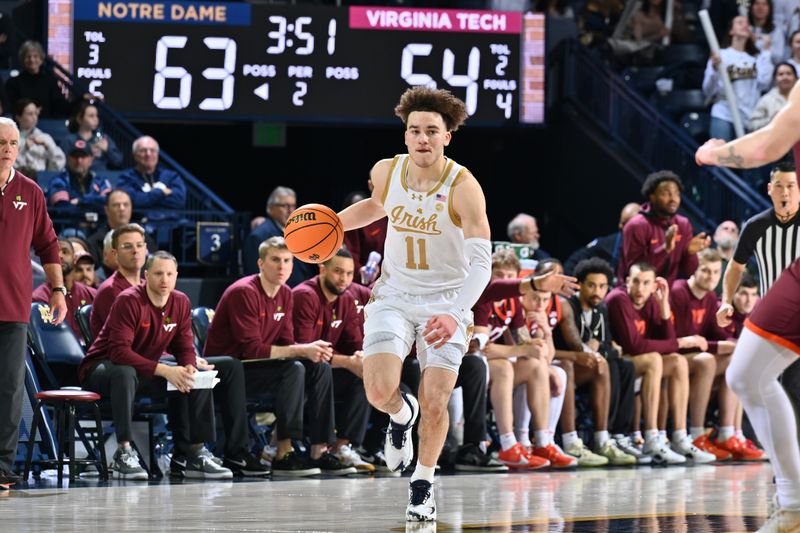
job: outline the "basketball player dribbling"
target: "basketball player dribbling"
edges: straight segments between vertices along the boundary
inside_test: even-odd
[[[465,104],[447,91],[418,87],[405,91],[394,113],[404,121],[407,153],[378,161],[371,170],[372,195],[339,213],[345,231],[363,227],[383,217],[389,216],[382,271],[365,311],[363,376],[368,399],[375,408],[391,415],[384,451],[388,468],[399,471],[411,464],[414,454],[410,431],[419,416],[419,456],[410,482],[407,521],[434,521],[437,515],[433,489],[434,470],[446,436],[449,422],[447,407],[472,332],[472,308],[491,278],[490,230],[482,188],[470,171],[444,155],[444,150],[467,115]],[[415,343],[422,374],[418,399],[399,391],[402,363]],[[571,278],[551,276],[532,282],[558,290],[565,286],[572,289]]]
[[[800,260],[796,260],[784,271],[757,305],[747,321],[738,342],[726,375],[727,381],[742,402],[758,438],[768,453],[775,473],[777,496],[776,511],[759,532],[800,532],[800,447],[798,440],[796,414],[788,396],[776,378],[800,355]],[[782,158],[793,147],[795,161],[800,161],[800,86],[796,85],[789,95],[788,103],[767,126],[729,143],[718,139],[711,139],[696,151],[697,164],[725,166],[736,168],[754,168]]]

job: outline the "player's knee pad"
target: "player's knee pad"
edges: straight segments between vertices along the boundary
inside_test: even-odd
[[[403,360],[411,348],[406,345],[405,341],[395,334],[391,332],[375,332],[365,336],[363,343],[363,353],[365,357],[378,354],[392,354],[397,356]]]

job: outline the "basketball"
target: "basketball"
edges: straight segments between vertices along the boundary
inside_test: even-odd
[[[319,204],[306,204],[296,209],[289,217],[284,229],[284,236],[288,249],[300,260],[309,263],[322,263],[334,255],[342,247],[344,236],[343,227],[337,214],[327,206]]]

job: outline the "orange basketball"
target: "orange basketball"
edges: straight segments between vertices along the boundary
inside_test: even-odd
[[[284,229],[284,236],[288,249],[299,259],[308,263],[322,263],[332,257],[342,247],[344,236],[343,226],[337,214],[327,206],[320,204],[306,204],[296,209],[289,217]]]

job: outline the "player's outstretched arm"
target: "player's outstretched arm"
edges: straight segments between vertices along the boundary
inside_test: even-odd
[[[696,153],[696,162],[700,165],[710,165],[737,168],[752,168],[761,166],[779,159],[791,149],[794,144],[800,140],[800,88],[796,85],[792,90],[789,97],[788,105],[783,108],[768,125],[739,139],[726,143],[719,139],[711,139],[698,149]]]
[[[360,201],[342,210],[338,215],[343,225],[345,231],[351,230],[366,226],[373,222],[382,218],[386,215],[383,205],[388,185],[388,179],[392,163],[392,159],[384,159],[375,164],[370,173],[370,177],[373,185],[373,189],[371,197]]]

